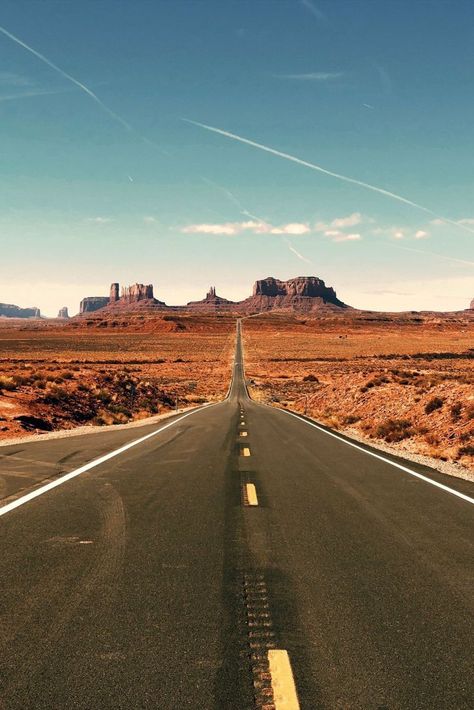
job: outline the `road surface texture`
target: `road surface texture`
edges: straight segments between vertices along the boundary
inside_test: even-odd
[[[474,485],[389,456],[377,457],[363,446],[355,447],[300,418],[250,401],[245,388],[239,325],[232,385],[226,401],[154,426],[0,447],[1,533],[0,580],[0,706],[1,710],[55,709],[272,709],[470,709],[474,708],[473,548]],[[107,459],[107,455],[140,438],[145,439]]]

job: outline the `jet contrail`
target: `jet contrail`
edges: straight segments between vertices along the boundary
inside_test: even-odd
[[[279,151],[275,149],[221,129],[189,119],[181,118],[185,122],[245,144],[303,166],[330,176],[347,183],[356,185],[416,208],[460,229],[474,234],[474,229],[470,229],[464,225],[436,213],[430,209],[397,194],[376,186],[326,169],[316,164],[306,161],[287,153]]]
[[[134,134],[147,144],[151,145],[164,154],[169,156],[169,154],[152,141],[142,135],[131,125],[124,119],[107,106],[91,89],[61,68],[39,52],[11,33],[0,25],[0,32],[17,44],[21,46],[63,77],[76,86],[89,96],[106,113],[128,131]]]
[[[203,181],[210,185],[214,187],[225,194],[228,198],[238,209],[240,213],[263,224],[268,224],[268,222],[257,216],[249,212],[242,204],[232,192],[228,189],[203,176],[200,176]]]
[[[309,264],[312,264],[311,260],[305,257],[298,251],[294,248],[291,242],[287,239],[283,240],[285,241],[290,251],[296,255],[299,259]]]
[[[401,249],[403,250],[421,254],[425,255],[429,255],[445,260],[460,263],[465,265],[474,266],[474,261],[465,260],[429,251],[421,250],[413,248],[400,246],[392,245],[393,248]]]

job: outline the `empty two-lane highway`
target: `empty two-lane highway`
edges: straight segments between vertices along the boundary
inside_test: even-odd
[[[231,388],[226,401],[153,426],[7,446],[0,449],[0,481],[5,498],[0,503],[0,709],[190,708],[337,708],[422,708],[474,708],[473,485],[346,442],[300,418],[250,401],[245,386],[239,325]]]

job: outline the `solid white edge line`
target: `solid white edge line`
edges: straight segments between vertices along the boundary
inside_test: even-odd
[[[419,473],[407,467],[397,463],[381,455],[366,449],[365,448],[334,433],[325,429],[321,426],[304,418],[293,412],[282,409],[272,407],[272,409],[276,409],[309,425],[347,445],[359,450],[366,454],[384,462],[428,483],[453,495],[471,504],[474,504],[474,498],[460,492]]]
[[[152,432],[90,462],[36,489],[5,505],[0,508],[0,517],[34,499],[42,495],[52,489],[107,461],[115,457],[133,447],[153,437],[181,421],[185,418],[198,413],[211,406],[215,406],[221,402],[205,405],[188,413]]]
[[[288,652],[282,649],[274,649],[268,651],[268,657],[273,695],[273,703],[276,710],[299,710],[300,707]]]

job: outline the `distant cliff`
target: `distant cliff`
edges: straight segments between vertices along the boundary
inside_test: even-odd
[[[16,305],[10,304],[0,303],[0,316],[6,317],[19,318],[40,318],[41,316],[40,309],[36,307],[22,308]]]

